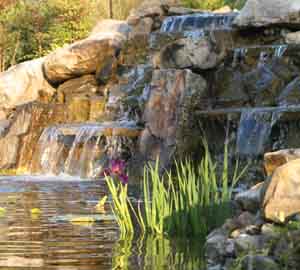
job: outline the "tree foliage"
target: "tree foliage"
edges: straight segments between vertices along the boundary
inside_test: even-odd
[[[247,0],[182,0],[183,4],[188,7],[195,8],[197,8],[207,10],[212,10],[220,8],[226,5],[228,5],[232,8],[234,8],[238,9],[242,8],[246,1]]]
[[[43,56],[57,48],[83,38],[87,36],[89,31],[96,21],[102,18],[108,18],[110,14],[109,9],[109,0],[20,0],[13,4],[3,6],[0,15],[0,72],[12,65],[24,61]],[[139,4],[142,0],[112,0],[114,18],[119,19],[123,19],[127,17],[129,10]]]

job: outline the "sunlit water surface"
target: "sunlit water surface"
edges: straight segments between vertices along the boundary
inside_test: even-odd
[[[142,239],[133,239],[119,240],[118,229],[111,212],[109,201],[105,207],[105,212],[96,210],[96,206],[100,198],[107,194],[103,180],[90,181],[64,177],[59,178],[51,177],[23,177],[0,177],[0,269],[41,269],[86,270],[127,269],[131,270],[140,269],[158,270],[163,269],[204,269],[201,257],[201,241],[173,240],[149,237]],[[75,222],[83,218],[87,222]]]

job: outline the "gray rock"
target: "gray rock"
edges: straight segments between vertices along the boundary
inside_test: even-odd
[[[208,238],[205,245],[205,255],[207,259],[214,262],[215,263],[222,263],[224,262],[224,258],[226,255],[227,238],[225,235],[219,234]]]
[[[297,0],[248,0],[238,16],[235,20],[234,24],[239,27],[263,27],[271,25],[281,25],[300,26],[300,18],[299,14],[300,8],[300,2]]]
[[[184,38],[166,45],[161,51],[154,59],[154,66],[162,68],[169,68],[184,69],[186,68],[206,70],[216,67],[219,62],[223,59],[223,55],[217,53],[216,49],[212,43],[206,38],[202,38],[198,40],[195,40],[191,38]]]
[[[255,235],[241,234],[236,238],[234,239],[235,245],[235,250],[237,253],[238,254],[244,254],[254,250],[257,251],[259,251],[267,247],[270,240],[271,239],[262,235]]]
[[[262,202],[264,190],[265,190],[264,186],[265,186],[263,182],[256,185],[249,190],[246,191],[238,194],[235,198],[235,199],[242,209],[248,211],[255,213],[258,211]]]

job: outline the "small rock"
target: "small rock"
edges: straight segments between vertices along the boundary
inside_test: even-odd
[[[206,242],[205,249],[206,258],[216,263],[220,262],[221,263],[222,263],[226,254],[227,238],[225,235],[221,234],[217,235],[215,235],[211,237],[208,238]]]
[[[262,246],[261,241],[261,236],[252,236],[245,234],[240,234],[235,240],[234,238],[235,244],[235,250],[239,253],[244,253],[248,252],[252,250],[260,250]]]
[[[264,190],[265,190],[265,184],[266,183],[262,182],[253,187],[249,190],[238,194],[235,198],[235,199],[239,205],[240,205],[243,210],[249,211],[254,213],[258,211],[262,202]]]
[[[262,225],[261,230],[261,234],[265,235],[269,237],[273,237],[273,238],[278,236],[278,231],[276,231],[276,229],[275,225],[268,223],[266,223]]]

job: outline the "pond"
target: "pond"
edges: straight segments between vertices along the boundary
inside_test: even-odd
[[[110,200],[105,206],[105,212],[96,209],[97,202],[107,193],[103,180],[90,181],[73,178],[17,176],[19,177],[0,177],[0,269],[38,269],[89,270],[126,269],[130,270],[141,269],[185,269],[198,270],[205,269],[202,257],[202,241],[198,239],[193,240],[181,239],[169,239],[161,237],[146,237],[138,239],[130,239],[120,240],[118,234],[118,228],[110,209]]]

